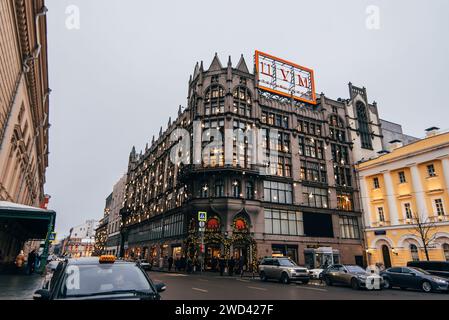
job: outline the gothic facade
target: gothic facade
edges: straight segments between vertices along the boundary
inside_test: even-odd
[[[374,157],[382,148],[382,136],[376,104],[368,102],[366,89],[349,84],[349,99],[333,99],[319,93],[316,106],[257,89],[257,75],[251,72],[242,56],[235,67],[230,59],[224,66],[216,54],[209,68],[205,69],[202,62],[196,65],[188,86],[188,100],[186,108],[179,107],[178,116],[174,121],[169,120],[167,130],[162,130],[140,154],[133,148],[130,155],[121,225],[121,251],[124,256],[138,256],[150,260],[169,256],[178,257],[188,255],[195,259],[203,256],[206,269],[213,268],[213,258],[220,255],[238,257],[243,256],[249,267],[263,256],[279,255],[288,256],[300,264],[315,267],[324,263],[323,259],[355,264],[364,264],[363,226],[359,193],[353,165],[360,160]],[[178,134],[180,128],[187,130],[190,142],[185,149],[176,148],[177,161],[172,161],[174,148],[181,140]],[[199,231],[198,212],[208,212],[203,235]],[[242,138],[228,138],[225,133],[229,130],[242,133]],[[253,140],[246,133],[253,130],[258,131],[257,139]],[[252,157],[263,157],[263,161],[253,161]],[[271,152],[275,152],[276,158],[271,158]],[[194,157],[201,153],[200,161]]]

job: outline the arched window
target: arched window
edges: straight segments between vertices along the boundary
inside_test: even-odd
[[[239,86],[234,90],[233,95],[234,100],[233,103],[233,112],[240,115],[248,117],[251,117],[251,95],[249,91],[246,87]]]
[[[412,259],[412,261],[419,261],[419,254],[417,246],[414,244],[410,244],[410,246],[409,246]]]
[[[363,103],[359,102],[356,104],[358,122],[360,137],[361,135],[361,140],[362,148],[367,149],[372,149],[372,145],[371,136],[368,118],[365,105]]]
[[[220,228],[220,222],[218,218],[217,217],[213,217],[209,219],[206,225],[206,229],[209,231],[218,231]]]
[[[242,196],[241,193],[241,182],[239,180],[235,180],[232,185],[232,193],[233,197],[238,198],[240,198]]]
[[[215,181],[215,197],[224,197],[224,181],[220,179]]]
[[[447,261],[449,261],[449,244],[446,243],[442,245],[443,250],[445,259]]]
[[[205,110],[205,115],[212,115],[222,113],[224,113],[224,105],[225,95],[224,88],[218,85],[214,85],[209,88],[206,93],[205,98],[204,104]]]
[[[243,218],[236,218],[234,221],[234,226],[235,230],[240,231],[244,231],[248,229],[248,225],[246,220]]]
[[[254,183],[251,181],[247,181],[246,184],[246,198],[249,199],[254,199]]]

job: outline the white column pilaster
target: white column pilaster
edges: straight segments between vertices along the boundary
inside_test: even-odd
[[[391,176],[389,172],[387,172],[383,174],[383,175],[385,183],[387,200],[389,209],[389,213],[390,221],[391,225],[396,225],[399,223],[398,218],[398,210],[395,199],[393,183],[392,182]]]
[[[449,158],[444,158],[443,160],[442,158],[442,163],[444,178],[445,179],[446,191],[449,187]]]
[[[360,185],[361,203],[361,204],[363,212],[363,216],[364,222],[365,227],[370,227],[371,225],[371,216],[372,218],[370,207],[370,198],[369,196],[365,178],[361,176],[359,181]]]
[[[422,186],[421,179],[417,165],[414,165],[410,167],[411,172],[413,189],[417,205],[417,211],[419,212],[413,212],[413,214],[418,214],[418,215],[424,222],[428,217],[428,213],[424,196],[424,190]]]

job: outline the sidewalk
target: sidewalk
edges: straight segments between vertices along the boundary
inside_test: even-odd
[[[210,276],[221,277],[219,272],[209,271],[205,271],[201,272],[197,271],[196,272],[188,273],[184,271],[176,271],[173,269],[169,272],[167,268],[162,268],[154,267],[149,271],[152,272],[172,273],[181,274],[191,275],[206,276]],[[224,273],[223,277],[241,278],[240,274],[235,274],[235,273],[231,276],[230,277],[228,273]],[[248,272],[244,272],[243,278],[253,278],[253,274]],[[254,273],[254,278],[258,278],[259,277],[257,273]]]
[[[32,299],[34,292],[42,287],[42,285],[44,278],[42,275],[36,274],[31,275],[21,274],[0,274],[0,300],[28,300]]]

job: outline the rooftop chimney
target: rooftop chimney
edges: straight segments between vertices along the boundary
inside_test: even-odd
[[[426,138],[434,136],[438,134],[440,128],[433,126],[435,127],[432,127],[425,129],[426,134]]]
[[[390,149],[389,151],[391,152],[396,149],[402,147],[403,145],[402,141],[400,140],[395,139],[395,140],[390,141],[389,144],[390,144],[389,149]]]

